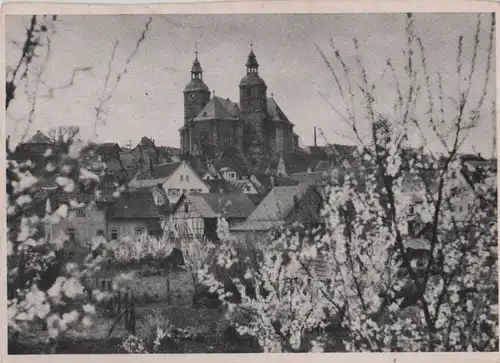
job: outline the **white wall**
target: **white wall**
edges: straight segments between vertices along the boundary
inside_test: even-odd
[[[168,196],[170,203],[176,203],[184,191],[186,194],[209,193],[209,188],[202,180],[198,174],[186,164],[182,163],[166,181],[162,185]]]

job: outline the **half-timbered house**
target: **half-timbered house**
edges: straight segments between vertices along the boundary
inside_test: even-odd
[[[206,238],[210,240],[217,240],[217,222],[219,217],[223,217],[228,223],[230,227],[245,220],[255,207],[255,205],[245,194],[214,194],[188,195],[183,195],[173,209],[172,214],[172,222],[176,234],[181,238]]]

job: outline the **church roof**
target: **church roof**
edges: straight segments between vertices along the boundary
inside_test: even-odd
[[[35,144],[52,144],[52,142],[49,137],[48,137],[39,130],[37,130],[36,134],[29,139],[26,143]]]
[[[256,73],[247,73],[241,80],[239,86],[241,87],[243,86],[260,85],[264,87],[267,87],[264,80]]]
[[[292,125],[294,124],[290,122],[287,117],[278,105],[275,100],[272,97],[267,99],[267,111],[272,121],[277,122],[284,122]]]
[[[214,96],[194,119],[194,121],[203,121],[216,119],[229,120],[235,120],[239,118],[240,114],[240,110],[238,105],[228,99],[221,98],[221,97]]]
[[[191,72],[194,73],[203,73],[202,68],[197,56],[196,56],[192,66]]]
[[[256,59],[256,57],[252,49],[249,54],[248,59],[246,65],[248,67],[258,67],[259,65]]]
[[[208,86],[200,79],[192,79],[186,86],[184,90],[184,92],[194,91],[199,90],[210,92]]]

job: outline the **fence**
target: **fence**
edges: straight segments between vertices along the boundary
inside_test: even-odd
[[[97,306],[99,308],[103,308],[104,312],[111,318],[116,318],[109,332],[110,335],[120,320],[123,318],[125,323],[125,329],[134,336],[136,332],[136,303],[134,293],[130,288],[123,290],[117,290],[113,289],[113,280],[109,278],[103,278],[95,277],[95,278],[85,281],[85,289],[88,295],[89,302],[92,298],[92,294],[93,290],[97,289],[108,294]]]

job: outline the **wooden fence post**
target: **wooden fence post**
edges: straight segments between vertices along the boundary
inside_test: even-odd
[[[130,307],[130,330],[132,334],[132,335],[136,335],[136,318],[135,305],[133,301]]]
[[[118,298],[117,304],[118,314],[120,314],[122,310],[121,309],[122,304],[121,297],[121,291],[120,289],[117,293],[117,300]]]
[[[170,271],[168,271],[167,274],[167,304],[169,304],[169,306],[172,302],[171,294],[170,281]]]

